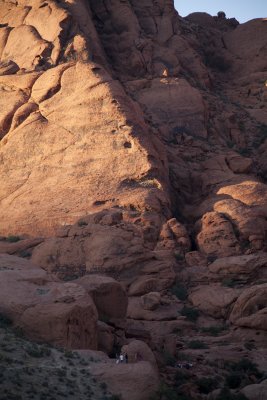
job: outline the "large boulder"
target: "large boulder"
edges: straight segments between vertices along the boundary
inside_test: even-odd
[[[255,285],[251,287],[246,289],[241,293],[233,307],[232,311],[230,315],[230,321],[236,325],[246,327],[257,329],[267,330],[267,284],[260,285]]]
[[[267,265],[267,253],[259,253],[248,255],[227,257],[219,258],[212,263],[208,265],[208,268],[211,273],[217,275],[221,278],[227,278],[246,279],[251,278],[255,279],[257,277],[263,278],[267,271],[265,272]]]
[[[224,287],[217,285],[202,285],[193,290],[189,297],[194,306],[198,308],[203,312],[216,318],[227,318],[228,314],[231,307],[237,298],[240,290],[229,288]]]
[[[109,277],[98,275],[87,275],[83,277],[75,281],[75,282],[83,287],[86,291],[93,299],[98,311],[99,318],[111,319],[113,318],[118,319],[122,319],[126,317],[126,313],[128,304],[128,300],[126,292],[121,284],[113,279]]]
[[[1,277],[0,282],[0,312],[10,318],[17,326],[21,327],[25,334],[31,339],[44,341],[64,347],[71,348],[86,348],[97,349],[97,320],[98,316],[96,308],[91,298],[82,286],[74,283],[69,283],[53,282],[47,273],[43,270],[35,266],[28,261],[14,256],[4,255],[0,255],[0,273]]]
[[[248,400],[265,400],[266,396],[267,388],[267,381],[265,378],[265,380],[258,384],[254,384],[246,386],[243,388],[242,388],[241,392],[245,395]]]
[[[12,254],[19,255],[28,255],[30,250],[44,241],[43,240],[42,238],[35,238],[33,239],[25,239],[19,240],[14,242],[6,240],[0,241],[0,253],[4,253],[12,255]]]
[[[121,350],[123,354],[127,354],[128,356],[128,362],[131,363],[135,363],[141,361],[146,361],[150,362],[157,370],[157,363],[154,355],[152,351],[146,343],[140,340],[133,340],[128,344],[123,346]]]
[[[209,212],[204,215],[199,223],[200,231],[197,236],[197,243],[200,251],[201,251],[208,255],[223,256],[229,256],[239,254],[240,250],[237,238],[236,237],[232,223],[222,214],[217,212]]]
[[[177,311],[182,308],[182,304],[171,303],[169,304],[158,304],[157,308],[152,310],[148,309],[144,306],[144,302],[142,298],[138,297],[129,297],[129,302],[127,312],[127,318],[139,320],[158,321],[171,320],[176,319],[178,315]]]
[[[85,274],[107,274],[126,283],[131,295],[144,294],[151,291],[159,291],[170,287],[175,277],[173,268],[175,261],[172,250],[154,250],[160,228],[160,221],[153,221],[153,213],[150,214],[151,220],[145,221],[135,225],[136,215],[140,221],[143,215],[135,212],[135,218],[131,217],[131,213],[116,210],[106,210],[81,218],[76,224],[60,229],[56,236],[47,239],[33,250],[32,260],[49,272],[54,273],[61,278],[72,278],[81,276]]]

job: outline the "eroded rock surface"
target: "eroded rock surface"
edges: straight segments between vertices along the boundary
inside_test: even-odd
[[[266,355],[266,344],[262,338],[266,325],[266,239],[267,235],[266,142],[266,19],[257,19],[240,25],[235,19],[228,19],[220,12],[216,18],[204,13],[194,13],[182,19],[175,10],[172,0],[120,1],[73,0],[62,3],[52,0],[0,1],[0,253],[19,255],[20,259],[2,254],[1,311],[7,313],[32,339],[45,340],[68,347],[100,348],[111,355],[124,345],[130,350],[135,338],[145,342],[152,349],[165,381],[175,386],[176,369],[171,364],[180,360],[184,352],[194,360],[194,371],[189,376],[181,394],[194,399],[200,396],[193,377],[205,378],[214,372],[215,364],[221,386],[225,376],[223,354],[231,360],[239,356],[260,360]],[[158,376],[146,361],[130,365],[100,366],[97,374],[124,398],[146,400],[158,386]],[[203,342],[202,348],[192,348],[192,336]],[[30,258],[35,268],[20,257]],[[202,360],[210,360],[212,367]]]

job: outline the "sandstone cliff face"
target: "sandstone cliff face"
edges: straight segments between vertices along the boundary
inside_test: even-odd
[[[135,348],[132,339],[141,339],[151,347],[160,366],[165,366],[167,353],[179,358],[179,349],[184,348],[192,335],[202,335],[209,326],[232,327],[226,341],[239,344],[239,337],[256,342],[259,347],[253,356],[259,360],[266,347],[262,338],[266,325],[266,261],[267,211],[266,160],[267,150],[266,69],[267,61],[266,20],[259,19],[240,25],[235,21],[196,12],[182,19],[173,7],[173,1],[68,0],[63,3],[50,0],[0,1],[0,235],[0,252],[27,257],[52,276],[49,288],[83,294],[70,305],[52,299],[42,302],[33,296],[32,303],[24,305],[20,325],[34,338],[48,338],[52,342],[59,340],[68,347],[99,347],[111,354],[117,344]],[[64,338],[65,326],[77,303],[84,331],[89,329],[84,320],[90,315],[92,331],[89,339]],[[60,318],[57,331],[48,335],[49,320]],[[198,322],[188,319],[188,307],[199,310]],[[17,321],[18,312],[6,303],[5,310]],[[216,350],[214,354],[221,354],[217,344],[204,337]],[[74,283],[58,283],[58,279],[77,279]],[[42,321],[43,330],[36,326],[36,314]],[[125,318],[128,292],[127,324],[116,321]],[[14,243],[9,235],[19,235],[22,240]],[[236,355],[239,351],[230,347],[224,350]],[[184,333],[180,338],[174,333],[180,330]],[[8,281],[9,274],[5,272],[3,282]],[[174,372],[167,370],[165,374],[173,377]],[[198,370],[205,376],[210,370]],[[19,289],[27,291],[29,283]],[[258,329],[249,334],[247,328]],[[186,286],[188,293],[180,294]]]
[[[255,179],[255,168],[252,163],[254,148],[250,147],[252,157],[243,157],[226,147],[230,143],[237,151],[260,141],[256,120],[261,121],[265,111],[263,80],[265,60],[265,21],[255,20],[241,26],[198,14],[189,16],[187,21],[179,17],[171,1],[151,2],[128,2],[76,1],[64,3],[35,1],[29,2],[1,2],[1,123],[1,230],[3,234],[20,233],[45,236],[55,232],[58,226],[75,222],[81,216],[93,213],[103,208],[118,207],[155,211],[165,218],[174,213],[196,213],[196,204],[216,195],[217,191],[224,188],[226,182],[235,191],[235,185]],[[262,229],[252,235],[260,248],[265,234],[265,224],[261,223]],[[256,53],[252,63],[245,62],[249,52]],[[240,51],[248,36],[252,38],[245,50]],[[232,203],[227,203],[227,209],[232,213]],[[213,202],[204,211],[212,211]],[[243,104],[246,91],[251,92]],[[245,175],[252,170],[254,177]],[[239,253],[238,246],[231,253]],[[233,102],[241,102],[239,107]]]

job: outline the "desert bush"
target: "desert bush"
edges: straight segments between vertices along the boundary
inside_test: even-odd
[[[22,239],[18,236],[13,235],[9,235],[6,239],[6,241],[11,242],[9,243],[14,243],[19,241],[20,240]]]
[[[176,360],[174,356],[173,356],[168,352],[164,351],[162,354],[163,360],[166,365],[170,366],[174,366],[176,362]]]
[[[12,323],[11,319],[3,314],[0,314],[0,328],[5,327],[11,326],[12,324]]]
[[[188,380],[189,376],[188,377],[188,372],[183,370],[178,370],[175,374],[174,380],[175,382],[175,386],[178,387],[184,384],[189,381]]]
[[[48,356],[51,354],[51,350],[48,348],[43,346],[39,346],[35,344],[28,344],[24,351],[28,352],[26,353],[32,357],[39,358],[43,357]]]
[[[180,284],[175,284],[171,289],[172,294],[176,296],[179,300],[183,301],[187,299],[188,295],[188,293],[186,287]]]
[[[64,355],[64,357],[70,359],[74,358],[74,353],[70,350],[65,350]]]
[[[230,69],[231,65],[230,61],[226,59],[220,54],[217,53],[213,51],[207,51],[205,54],[205,64],[209,67],[216,69],[221,72],[225,72]]]
[[[223,326],[209,326],[211,327],[207,327],[201,328],[201,332],[205,333],[212,336],[217,336],[223,331],[227,328]]]
[[[209,346],[205,343],[199,340],[193,340],[188,343],[188,347],[192,349],[207,349],[208,347]]]
[[[84,226],[87,226],[89,224],[87,222],[83,220],[79,220],[78,222],[78,226],[80,227]]]
[[[235,287],[240,282],[232,278],[225,278],[224,280],[223,278],[222,284],[223,286],[233,288],[231,287]]]
[[[230,363],[229,364],[230,369],[233,371],[237,371],[244,372],[248,374],[253,374],[258,378],[262,377],[262,373],[258,370],[257,365],[248,359],[246,358],[242,358],[241,360],[235,363],[234,362]]]
[[[194,322],[198,319],[199,315],[199,311],[197,309],[185,306],[181,311],[181,315],[185,316],[186,318],[192,322]]]
[[[250,351],[256,348],[255,344],[253,342],[249,341],[247,342],[245,342],[244,345],[245,348]]]
[[[179,395],[175,389],[170,387],[165,384],[161,384],[159,389],[157,393],[156,393],[150,397],[150,400],[180,400],[180,399]]]
[[[238,388],[241,384],[242,380],[242,374],[239,372],[233,372],[233,373],[227,376],[226,375],[225,382],[226,384],[229,388],[234,389]]]
[[[108,400],[121,400],[121,396],[117,394],[112,394],[109,398]]]
[[[174,253],[174,254],[176,261],[184,261],[184,256],[177,252],[177,251],[175,252]]]
[[[217,395],[216,400],[248,400],[246,396],[244,394],[240,393],[236,394],[231,392],[228,387],[224,387],[220,392],[218,396]]]
[[[209,393],[218,387],[218,382],[216,379],[212,378],[209,378],[204,377],[197,379],[197,381],[196,381],[199,391],[204,394],[208,394]]]

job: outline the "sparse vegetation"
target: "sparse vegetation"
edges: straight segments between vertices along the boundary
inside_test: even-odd
[[[0,328],[6,327],[12,325],[12,323],[11,319],[3,314],[0,314]]]
[[[227,388],[233,389],[237,389],[242,386],[250,384],[255,383],[255,378],[258,379],[262,378],[262,373],[258,369],[256,365],[247,358],[243,358],[237,362],[229,362],[225,364],[227,371],[228,369],[228,374],[225,378],[225,384]],[[250,378],[253,376],[253,379]]]
[[[190,307],[185,306],[181,311],[181,315],[185,316],[189,321],[194,322],[198,319],[199,315],[199,311],[197,309]]]
[[[205,343],[199,340],[193,340],[188,343],[188,348],[195,349],[207,349],[208,347],[209,346]]]
[[[201,328],[201,332],[202,332],[209,335],[213,336],[217,336],[222,332],[227,329],[226,328],[225,326],[209,326],[211,327],[207,327]]]
[[[174,366],[176,362],[176,360],[174,356],[173,356],[168,352],[164,351],[162,354],[164,363],[165,364],[168,366]]]
[[[174,254],[176,261],[180,262],[178,261],[184,261],[184,256],[179,253],[177,251],[175,252],[174,253]]]
[[[242,148],[238,150],[239,154],[243,156],[250,156],[251,154],[251,150],[248,148]]]
[[[183,393],[176,387],[172,387],[168,386],[165,384],[161,384],[158,392],[152,396],[151,396],[150,400],[191,400],[191,397]]]
[[[247,358],[243,358],[237,362],[236,363],[232,362],[227,363],[227,366],[229,370],[233,371],[242,372],[248,374],[252,374],[258,379],[262,377],[262,373],[258,370],[257,365],[248,359]]]
[[[267,125],[265,124],[260,124],[258,127],[258,132],[257,139],[254,141],[253,146],[255,148],[257,148],[264,143],[267,138]]]
[[[225,72],[230,69],[231,65],[230,61],[223,57],[223,56],[212,50],[210,51],[206,51],[205,56],[205,63],[207,66],[217,70],[221,72]]]
[[[188,295],[188,293],[186,287],[184,285],[176,283],[171,289],[172,294],[176,296],[179,300],[184,301],[187,299]]]
[[[0,315],[0,368],[1,390],[0,396],[1,400],[27,400],[31,399],[38,400],[58,400],[62,398],[69,400],[77,400],[77,394],[80,400],[86,400],[90,399],[99,400],[120,400],[120,396],[108,393],[106,384],[99,384],[96,379],[92,377],[82,361],[85,359],[75,352],[65,352],[66,357],[63,356],[60,350],[45,344],[40,344],[31,342],[17,335],[9,319],[5,315]],[[72,359],[67,358],[71,354]]]
[[[224,387],[220,392],[218,396],[217,395],[216,400],[248,400],[246,396],[244,394],[240,393],[236,394],[231,392],[228,387]]]
[[[10,243],[14,243],[19,241],[21,240],[20,236],[13,235],[9,235],[6,239],[6,241]]]
[[[89,224],[87,222],[83,220],[79,220],[78,222],[78,226],[81,227],[86,226]]]
[[[238,280],[231,278],[225,278],[224,280],[223,278],[222,284],[223,286],[232,288],[233,287],[237,286],[240,282]]]
[[[209,378],[204,377],[197,379],[196,383],[200,392],[200,393],[207,394],[209,393],[218,387],[218,382],[216,379],[212,378]]]

